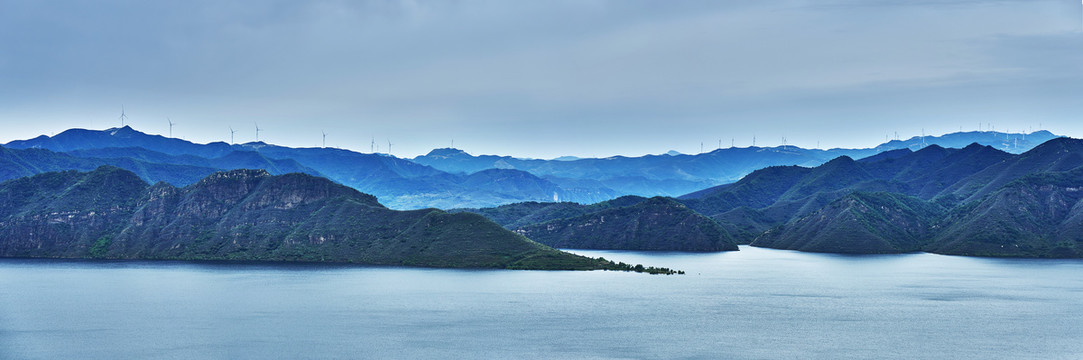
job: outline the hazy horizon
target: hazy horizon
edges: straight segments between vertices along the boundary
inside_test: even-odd
[[[373,138],[383,151],[391,140],[395,156],[408,158],[453,145],[472,154],[497,154],[531,158],[633,156],[677,151],[690,154],[722,147],[775,146],[785,143],[806,148],[870,148],[888,139],[979,130],[1030,132],[1042,129],[1061,135],[1083,138],[1083,22],[1080,2],[1061,0],[969,0],[691,1],[666,4],[648,1],[556,1],[537,3],[481,1],[319,1],[291,2],[199,1],[175,3],[111,1],[0,2],[0,143],[57,133],[70,128],[104,129],[119,126],[122,105],[129,125],[146,133],[168,135],[170,118],[174,136],[198,143],[228,141],[232,125],[238,143],[254,141],[254,123],[260,123],[260,141],[291,147],[321,146],[322,130],[328,133],[326,146],[368,152]]]
[[[532,159],[553,160],[561,158],[581,158],[585,159],[596,158],[605,158],[614,156],[637,157],[651,155],[665,155],[675,151],[683,155],[694,155],[702,153],[709,153],[715,150],[733,148],[747,148],[751,147],[764,148],[777,148],[782,144],[761,144],[742,146],[724,146],[718,147],[716,143],[716,147],[705,147],[702,152],[682,152],[672,149],[658,153],[626,154],[613,154],[602,156],[591,156],[561,155],[553,157],[540,158],[510,154],[487,153],[475,152],[451,146],[435,147],[419,154],[411,155],[391,154],[396,157],[406,159],[411,159],[439,149],[451,149],[460,150],[474,156],[492,155],[499,156],[509,156],[522,159]],[[785,146],[795,146],[806,149],[815,150],[860,149],[871,149],[888,142],[897,140],[905,142],[911,140],[920,138],[920,136],[903,137],[900,135],[898,139],[887,139],[883,142],[866,147],[858,148],[847,148],[823,146],[819,147],[803,147],[799,145],[788,144]],[[219,140],[207,142],[201,142],[175,137],[173,138],[204,145],[212,143],[229,143],[228,139],[224,141]],[[152,136],[156,135],[168,138],[168,134],[161,134],[146,132],[130,125],[124,125],[134,130]],[[373,153],[373,151],[335,147],[329,145],[325,147],[364,153]],[[65,130],[76,130],[105,131],[119,129],[119,126],[105,129],[96,129],[74,128]],[[954,132],[942,134],[924,134],[929,137],[936,137],[959,133],[961,132]],[[43,134],[30,138],[13,140],[30,140],[37,137],[44,136],[52,137],[60,134]],[[265,141],[261,139],[260,143],[276,146],[291,146]],[[378,154],[386,154],[387,147],[375,147]],[[245,145],[257,142],[253,140],[246,142],[237,141],[233,145]],[[1047,131],[1059,136],[1065,136],[1049,130],[1036,130],[1025,134],[1029,135],[1039,131]],[[321,148],[320,144],[313,146],[292,146],[296,148]],[[11,141],[0,143],[1,146]],[[971,132],[965,130],[961,133]],[[998,133],[1004,133],[999,131],[992,131]]]

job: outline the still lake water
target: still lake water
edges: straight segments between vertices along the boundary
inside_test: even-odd
[[[926,254],[878,256],[842,256],[742,247],[740,252],[705,254],[655,253],[575,250],[586,255],[686,270],[687,276],[665,276],[618,272],[455,270],[345,266],[220,264],[164,262],[106,262],[0,259],[0,358],[24,359],[207,358],[399,358],[422,359],[488,358],[612,358],[805,359],[868,358],[1083,359],[1083,261],[967,258]]]

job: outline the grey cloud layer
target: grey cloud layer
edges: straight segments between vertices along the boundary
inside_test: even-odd
[[[36,131],[7,124],[12,117],[33,114],[55,119],[81,113],[112,122],[107,114],[124,102],[149,117],[185,117],[190,139],[204,141],[221,140],[221,123],[265,122],[271,140],[282,144],[313,145],[290,135],[332,126],[348,146],[361,149],[371,136],[405,138],[396,148],[419,154],[456,136],[479,151],[541,156],[660,152],[672,147],[691,152],[702,141],[733,137],[788,138],[810,147],[818,140],[838,146],[869,146],[868,137],[898,130],[912,134],[924,127],[947,132],[985,118],[1016,129],[1043,121],[1064,133],[1083,132],[1072,120],[1083,108],[1071,99],[1083,96],[1078,6],[1061,1],[693,1],[674,4],[649,1],[560,1],[538,2],[476,1],[360,1],[30,2],[0,0],[0,96],[0,120],[20,134]]]

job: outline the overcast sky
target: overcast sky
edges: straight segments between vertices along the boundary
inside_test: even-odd
[[[527,157],[638,155],[676,150],[690,154],[722,144],[773,146],[783,141],[805,147],[871,147],[898,131],[899,137],[978,129],[979,123],[1010,131],[1044,129],[1083,138],[1083,5],[1077,0],[999,0],[641,1],[630,0],[462,1],[60,1],[0,0],[0,143],[76,128],[103,129],[116,126],[123,105],[130,125],[147,133],[168,134],[167,116],[175,122],[174,136],[198,142],[228,141],[231,125],[239,143],[255,140],[254,123],[259,122],[261,140],[289,146],[318,146],[325,130],[328,145],[369,152],[373,137],[384,152],[390,139],[394,155],[410,157],[452,144],[474,154],[503,154]]]

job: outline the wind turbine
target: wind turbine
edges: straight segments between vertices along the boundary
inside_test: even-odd
[[[169,124],[169,137],[172,138],[172,130],[173,126],[177,123],[172,122],[170,118],[168,117],[167,116],[167,120]]]
[[[122,123],[122,127],[126,126],[125,125],[125,121],[127,118],[127,117],[124,110],[124,106],[122,104],[122,111],[119,117]]]
[[[254,121],[255,126],[256,142],[260,141],[259,140],[259,132],[264,129],[259,128],[258,123],[255,123]]]
[[[326,148],[326,141],[327,133],[325,131],[321,130],[323,137],[323,143],[322,143],[324,148]]]
[[[388,154],[390,157],[392,153],[391,152],[392,144],[389,138],[388,140]]]
[[[229,129],[231,133],[231,139],[230,143],[231,145],[235,144],[234,137],[234,133],[235,135],[236,130],[232,129],[231,125],[229,128]]]
[[[376,145],[374,139],[374,137],[373,136],[370,145],[370,153],[375,153],[376,151]]]

